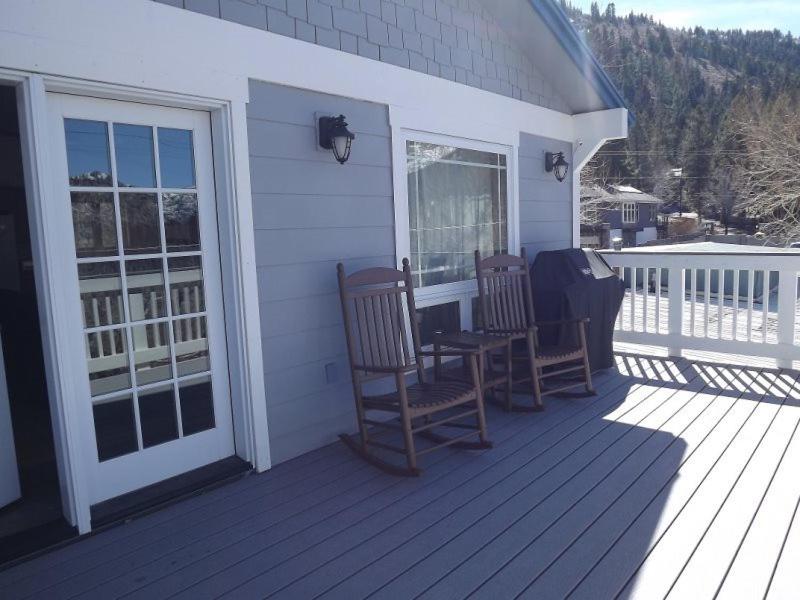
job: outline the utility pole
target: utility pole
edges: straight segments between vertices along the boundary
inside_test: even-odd
[[[679,184],[679,196],[678,200],[679,208],[679,217],[683,216],[682,215],[683,199],[683,186],[684,182],[683,175],[683,169],[681,168],[670,169],[671,176],[678,178]]]

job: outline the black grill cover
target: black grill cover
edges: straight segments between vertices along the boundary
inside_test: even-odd
[[[531,270],[535,316],[537,321],[546,321],[589,317],[590,321],[587,328],[587,341],[590,366],[593,371],[613,367],[613,329],[624,294],[624,284],[598,253],[594,250],[566,249],[538,252]],[[540,328],[540,341],[543,346],[557,345],[578,346],[576,327],[568,325],[559,327]]]

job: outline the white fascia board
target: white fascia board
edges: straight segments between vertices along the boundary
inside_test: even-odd
[[[409,114],[419,113],[432,121],[438,116],[452,123],[477,124],[477,130],[515,130],[574,143],[574,117],[511,98],[403,68],[215,18],[144,0],[0,0],[4,21],[0,38],[0,67],[44,74],[223,100],[247,100],[247,80],[253,79],[385,104]]]
[[[615,139],[627,138],[628,132],[628,110],[624,108],[606,110],[579,114],[572,117],[573,122],[575,147],[573,158],[574,168],[578,171],[588,162],[605,142]]]

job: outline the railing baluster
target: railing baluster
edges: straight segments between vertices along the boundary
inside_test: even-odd
[[[740,269],[734,269],[733,274],[732,303],[733,310],[732,333],[732,340],[738,340],[738,324],[739,302]]]
[[[636,267],[631,267],[631,285],[629,325],[631,331],[635,331],[635,316],[636,294],[636,286],[637,282],[636,271]]]
[[[648,332],[648,319],[649,315],[648,308],[649,282],[649,267],[645,267],[643,270],[643,304],[642,309],[643,315],[642,324],[643,322],[642,332]]]
[[[718,298],[718,328],[717,335],[718,339],[722,339],[722,331],[724,316],[723,318],[724,313],[725,281],[725,269],[719,269],[718,274],[718,292],[717,290]]]
[[[668,271],[668,333],[670,340],[670,345],[668,350],[669,356],[681,356],[682,349],[678,342],[683,334],[684,311],[685,297],[685,273],[683,269],[675,266],[671,266]]]
[[[709,336],[709,310],[710,304],[711,276],[711,269],[706,268],[704,271],[704,307],[703,330],[703,336],[708,339]]]
[[[747,319],[747,341],[752,342],[754,299],[754,290],[755,286],[754,282],[755,276],[755,271],[752,269],[748,269],[748,293],[747,304],[748,308]]]
[[[661,284],[662,270],[660,266],[655,269],[655,302],[656,306],[655,311],[655,333],[661,333],[660,321],[661,303]]]
[[[691,279],[691,292],[690,315],[690,336],[695,337],[696,304],[697,294],[697,270],[694,269],[689,270]]]
[[[766,344],[768,340],[767,338],[768,312],[769,307],[770,285],[769,276],[770,278],[770,271],[766,270],[763,273],[762,298],[762,343]]]

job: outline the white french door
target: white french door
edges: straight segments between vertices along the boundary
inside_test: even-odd
[[[229,393],[209,112],[205,112],[61,94],[48,94],[55,199],[59,216],[64,214],[62,249],[71,256],[69,273],[56,278],[64,283],[65,314],[75,356],[69,357],[77,392],[70,410],[78,417],[81,451],[90,479],[89,503],[94,504],[235,454]]]

